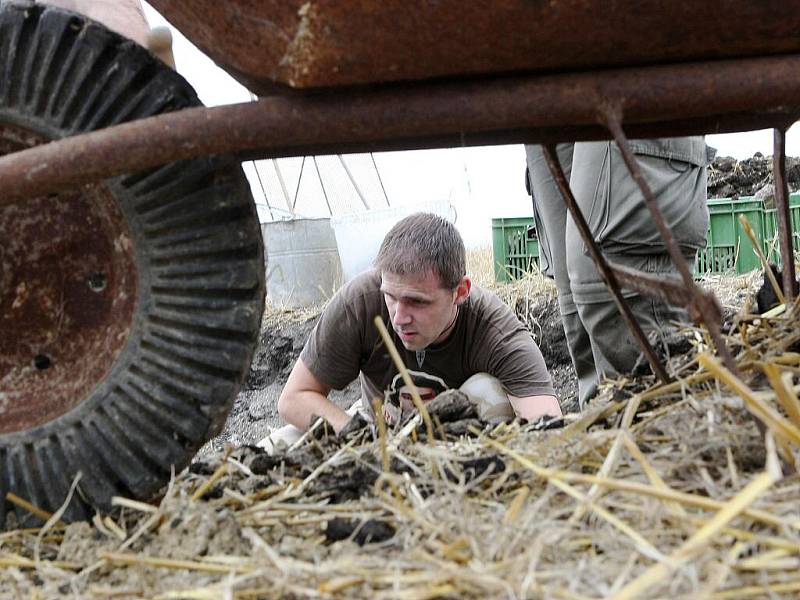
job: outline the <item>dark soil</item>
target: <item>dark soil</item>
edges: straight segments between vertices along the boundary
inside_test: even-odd
[[[716,157],[708,168],[708,175],[707,198],[736,198],[750,196],[762,197],[768,205],[774,200],[772,165],[772,157],[766,157],[760,153],[756,153],[753,157],[742,161],[729,157]],[[790,192],[800,191],[800,158],[786,157],[786,171],[788,184]]]
[[[316,316],[304,320],[291,317],[277,319],[273,317],[265,319],[258,347],[254,355],[248,375],[232,409],[222,433],[203,448],[201,454],[220,449],[227,443],[238,446],[255,444],[268,435],[272,428],[284,425],[277,412],[277,404],[280,393],[307,339],[317,320]],[[330,398],[340,406],[348,407],[360,397],[359,383],[355,381],[342,391],[332,391]]]
[[[578,383],[569,353],[556,296],[552,294],[541,294],[533,303],[523,298],[519,299],[515,308],[517,316],[528,326],[541,351],[551,376],[555,390],[560,400],[562,408],[565,412],[577,412],[579,409],[577,396],[578,392]]]
[[[285,382],[289,375],[295,362],[316,322],[316,317],[303,321],[272,326],[267,325],[263,328],[260,341],[243,388],[251,391],[264,389],[276,381]]]

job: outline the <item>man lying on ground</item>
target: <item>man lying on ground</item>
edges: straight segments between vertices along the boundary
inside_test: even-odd
[[[375,268],[356,277],[340,289],[321,315],[288,379],[277,404],[280,417],[301,431],[307,429],[315,416],[324,417],[338,434],[352,416],[328,399],[330,389],[342,389],[358,377],[361,384],[363,413],[374,419],[373,399],[395,400],[401,409],[410,407],[409,393],[406,389],[373,320],[380,314],[404,362],[420,385],[424,401],[430,401],[443,389],[461,388],[467,395],[490,405],[489,413],[514,415],[533,421],[543,416],[560,417],[562,413],[540,350],[527,329],[496,295],[473,284],[466,274],[464,243],[453,224],[435,214],[417,213],[398,222],[384,239],[375,262]],[[401,415],[386,413],[393,420]]]

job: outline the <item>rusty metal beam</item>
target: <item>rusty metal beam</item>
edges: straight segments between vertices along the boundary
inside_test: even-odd
[[[633,269],[629,267],[613,263],[608,263],[622,289],[630,289],[648,297],[654,298],[665,303],[686,308],[694,322],[699,323],[703,322],[706,318],[710,318],[719,323],[722,323],[722,310],[712,293],[699,289],[702,300],[699,305],[695,297],[686,287],[680,278],[661,275],[655,275]]]
[[[788,184],[786,176],[785,137],[785,128],[775,128],[774,134],[773,170],[774,180],[774,189],[778,219],[778,231],[782,264],[783,293],[788,303],[793,301],[797,293],[795,277],[793,238],[790,213]]]
[[[620,286],[625,289],[631,289],[643,295],[657,299],[664,303],[673,305],[686,307],[690,305],[692,300],[691,294],[682,283],[679,278],[661,275],[656,275],[636,270],[626,266],[608,262]]]
[[[654,374],[664,383],[668,383],[671,379],[660,361],[648,339],[624,298],[614,272],[609,265],[597,244],[570,188],[563,170],[558,160],[555,145],[544,145],[543,150],[544,156],[554,180],[585,244],[616,304],[625,322],[628,326],[651,367]]]
[[[608,133],[597,120],[597,106],[615,104],[624,112],[626,131],[637,137],[729,131],[791,123],[800,112],[800,54],[754,59],[673,65],[572,74],[450,81],[340,90],[264,98],[256,102],[212,108],[195,108],[154,117],[55,142],[0,158],[0,205],[176,161],[207,155],[234,153],[243,159],[328,153],[527,142],[547,143],[608,138]]]
[[[655,222],[667,250],[690,296],[689,307],[694,319],[704,322],[715,345],[717,352],[727,368],[738,376],[737,366],[722,336],[721,312],[713,295],[704,293],[695,283],[691,269],[659,208],[655,197],[630,146],[628,138],[622,128],[620,107],[606,105],[602,110],[602,116],[622,154],[625,163],[633,179],[638,185],[644,197],[645,203]]]

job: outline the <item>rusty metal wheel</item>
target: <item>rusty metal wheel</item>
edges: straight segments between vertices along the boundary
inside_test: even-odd
[[[108,509],[113,495],[144,499],[159,493],[174,468],[183,468],[202,444],[220,429],[247,370],[256,343],[264,297],[263,251],[258,219],[248,185],[237,162],[217,157],[171,164],[158,169],[0,208],[0,525],[32,523],[26,512],[7,520],[13,506],[3,500],[9,491],[50,512],[62,505],[79,471],[82,476],[64,518],[71,520],[89,517],[95,508]],[[111,124],[200,104],[189,84],[139,46],[82,17],[62,10],[28,3],[1,2],[0,7],[0,155]]]

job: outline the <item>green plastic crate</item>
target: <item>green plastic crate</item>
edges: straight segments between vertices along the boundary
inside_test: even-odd
[[[763,248],[765,254],[772,263],[780,264],[780,248],[777,230],[777,209],[773,208],[771,209],[765,209],[765,234]],[[793,237],[793,247],[795,252],[800,252],[800,193],[792,193],[789,198],[790,212],[790,219],[792,227]]]
[[[517,279],[526,273],[538,269],[539,251],[539,243],[535,228],[534,219],[530,217],[517,217],[515,218],[500,218],[492,219],[494,273],[496,282],[507,282],[513,279]]]
[[[739,215],[745,215],[756,235],[757,239],[763,243],[766,238],[766,219],[762,201],[751,197],[736,200],[726,199],[709,199],[708,204],[710,220],[707,246],[698,253],[694,271],[698,275],[710,273],[721,273],[730,272],[743,273],[760,268],[761,264],[749,239],[744,232],[738,219]]]
[[[761,268],[761,263],[738,219],[739,215],[745,215],[753,230],[762,249],[769,260],[776,263],[780,263],[780,251],[777,239],[777,217],[775,209],[765,209],[763,201],[752,197],[745,197],[735,200],[727,198],[707,200],[710,215],[707,247],[699,251],[695,264],[695,275],[700,276],[710,273],[744,273]],[[507,282],[539,267],[539,245],[532,217],[492,219],[495,281]],[[800,193],[792,193],[789,199],[793,236],[793,246],[796,252],[800,252]]]

